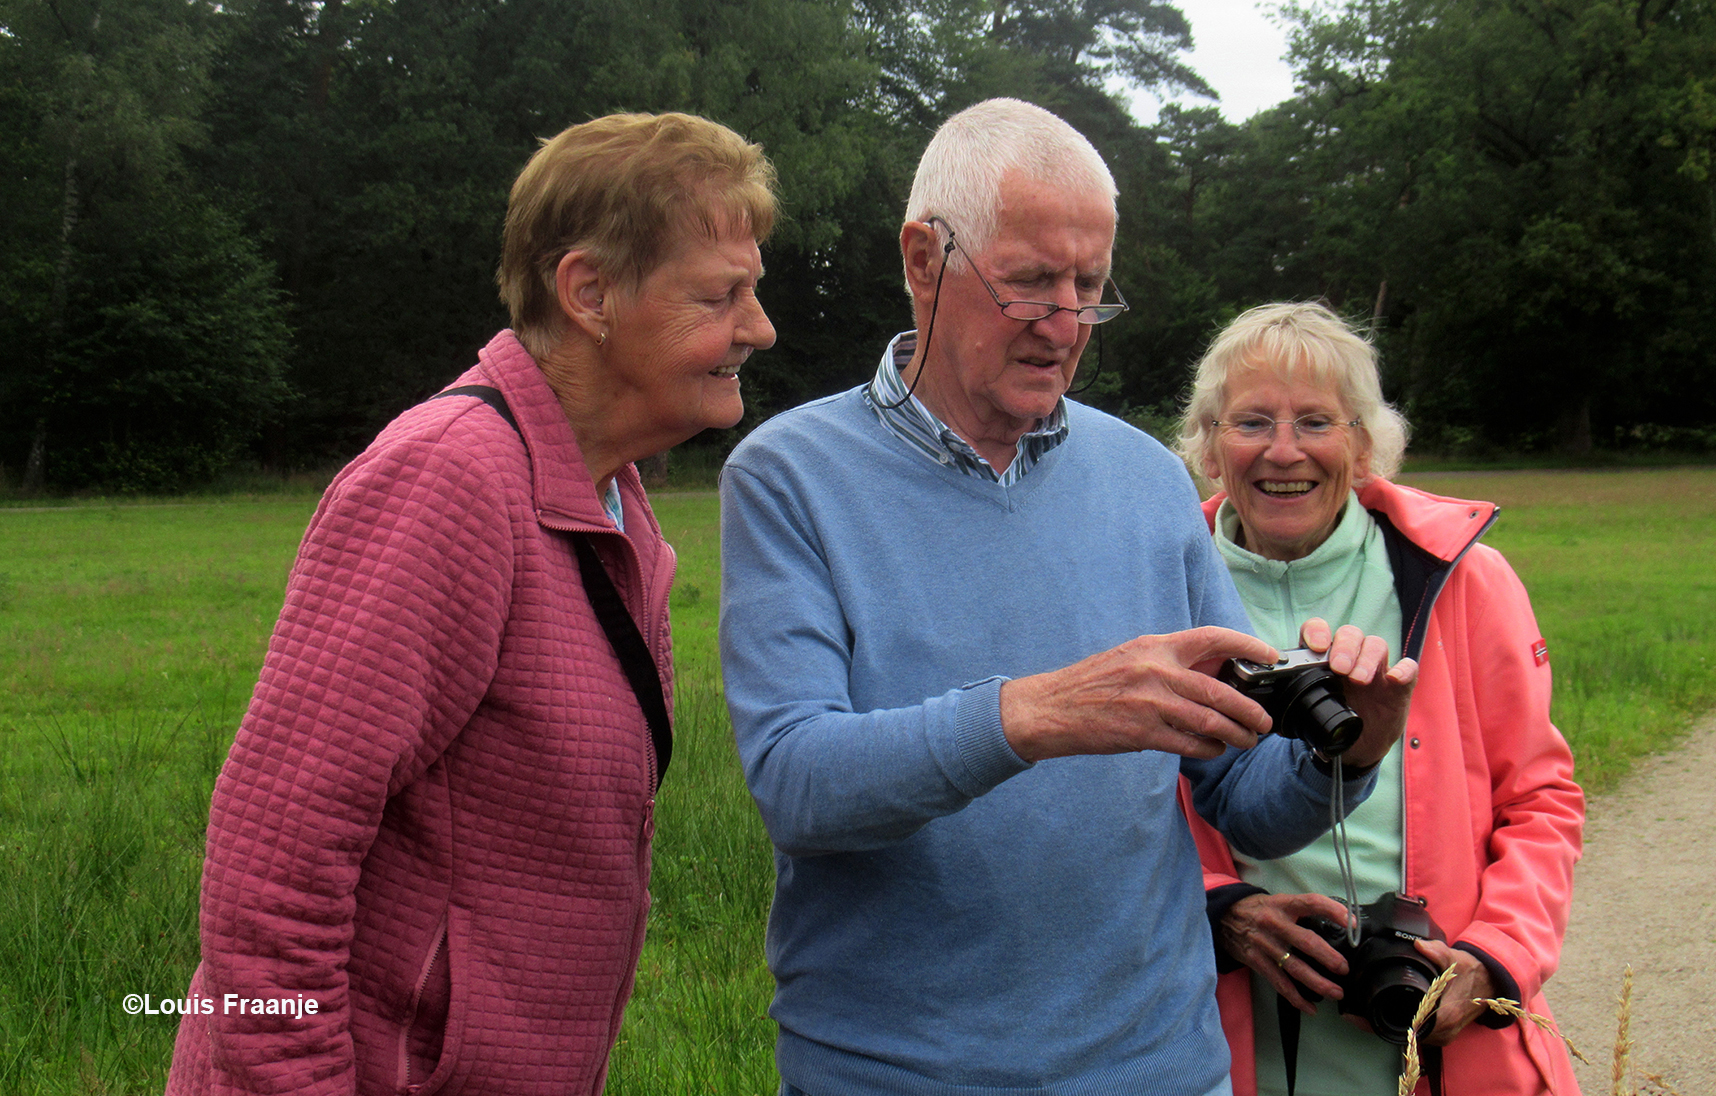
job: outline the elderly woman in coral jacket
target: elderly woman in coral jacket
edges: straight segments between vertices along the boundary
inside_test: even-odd
[[[1181,454],[1221,491],[1205,505],[1212,531],[1260,638],[1290,646],[1307,617],[1358,626],[1421,666],[1405,735],[1382,763],[1376,791],[1346,822],[1359,901],[1365,905],[1392,891],[1421,899],[1446,938],[1414,945],[1436,970],[1456,969],[1427,1038],[1431,1068],[1448,1096],[1577,1093],[1566,1050],[1558,1040],[1474,1001],[1506,997],[1548,1016],[1542,986],[1555,970],[1568,915],[1573,865],[1580,852],[1583,804],[1567,745],[1549,719],[1550,679],[1547,651],[1524,589],[1500,553],[1478,542],[1497,515],[1492,504],[1439,497],[1389,482],[1405,447],[1405,422],[1381,397],[1374,349],[1332,312],[1317,304],[1272,304],[1244,313],[1216,339],[1200,364],[1182,429]],[[1337,1011],[1341,990],[1324,972],[1345,975],[1348,965],[1333,946],[1298,921],[1313,916],[1344,924],[1343,886],[1332,835],[1281,861],[1252,861],[1233,852],[1194,815],[1222,978],[1219,992],[1239,1096],[1289,1092],[1276,998],[1304,1014],[1297,1049],[1297,1092],[1303,1096],[1352,1096],[1397,1090],[1401,1050]]]
[[[757,300],[759,248],[776,214],[772,170],[758,148],[721,126],[688,115],[618,115],[575,126],[543,144],[512,188],[499,281],[513,318],[447,392],[403,413],[332,483],[306,533],[254,697],[214,791],[201,899],[201,960],[177,1042],[169,1093],[593,1093],[601,1090],[643,939],[655,792],[665,766],[672,669],[667,598],[675,565],[631,463],[742,416],[739,367],[775,335]]]

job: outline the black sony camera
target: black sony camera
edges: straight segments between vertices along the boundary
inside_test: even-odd
[[[1346,927],[1322,917],[1301,918],[1298,924],[1317,933],[1340,953],[1350,968],[1344,977],[1334,976],[1304,956],[1305,961],[1342,988],[1343,996],[1338,1011],[1367,1019],[1376,1035],[1393,1044],[1404,1045],[1415,1014],[1439,970],[1415,948],[1413,940],[1445,938],[1422,901],[1392,892],[1359,909],[1358,943],[1352,944]],[[1419,1033],[1420,1040],[1434,1030],[1434,1012]]]
[[[1259,703],[1271,717],[1275,734],[1302,740],[1329,759],[1342,754],[1360,739],[1364,721],[1346,705],[1341,679],[1328,669],[1328,656],[1302,648],[1284,652],[1272,666],[1241,659],[1229,659],[1218,673],[1218,679]]]

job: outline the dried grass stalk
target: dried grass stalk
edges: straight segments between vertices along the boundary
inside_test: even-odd
[[[1494,1012],[1511,1016],[1517,1020],[1530,1023],[1562,1041],[1574,1057],[1587,1064],[1592,1064],[1571,1039],[1559,1030],[1552,1020],[1544,1016],[1525,1011],[1518,1002],[1505,998],[1479,998],[1474,1001],[1487,1007]]]
[[[1407,1037],[1404,1068],[1398,1084],[1397,1096],[1410,1096],[1420,1077],[1421,1063],[1418,1048],[1418,1030],[1435,1010],[1444,992],[1456,974],[1456,967],[1451,965],[1432,981],[1413,1018]]]
[[[1658,1074],[1646,1074],[1646,1080],[1656,1094],[1663,1096],[1681,1096],[1681,1094],[1669,1084]]]
[[[1612,1096],[1637,1096],[1636,1091],[1629,1090],[1626,1082],[1632,1046],[1630,1035],[1630,1002],[1633,984],[1633,972],[1629,963],[1625,969],[1617,1016],[1617,1033],[1613,1058],[1612,1081]]]

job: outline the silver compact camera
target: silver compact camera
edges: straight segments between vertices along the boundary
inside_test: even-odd
[[[1285,651],[1275,664],[1262,664],[1242,659],[1229,659],[1217,674],[1217,678],[1259,703],[1272,718],[1274,732],[1289,738],[1301,739],[1327,759],[1341,755],[1358,741],[1363,731],[1363,720],[1345,704],[1342,680],[1329,669],[1326,655],[1303,648]]]

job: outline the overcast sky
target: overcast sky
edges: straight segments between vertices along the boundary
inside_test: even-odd
[[[1190,22],[1196,49],[1186,57],[1187,63],[1221,94],[1220,109],[1230,122],[1241,122],[1293,95],[1292,74],[1282,58],[1286,49],[1286,34],[1265,11],[1274,5],[1244,0],[1178,0],[1177,5]],[[1153,121],[1160,106],[1148,93],[1135,97],[1132,110],[1141,122]],[[1208,105],[1208,101],[1189,97],[1182,100],[1186,105]]]

